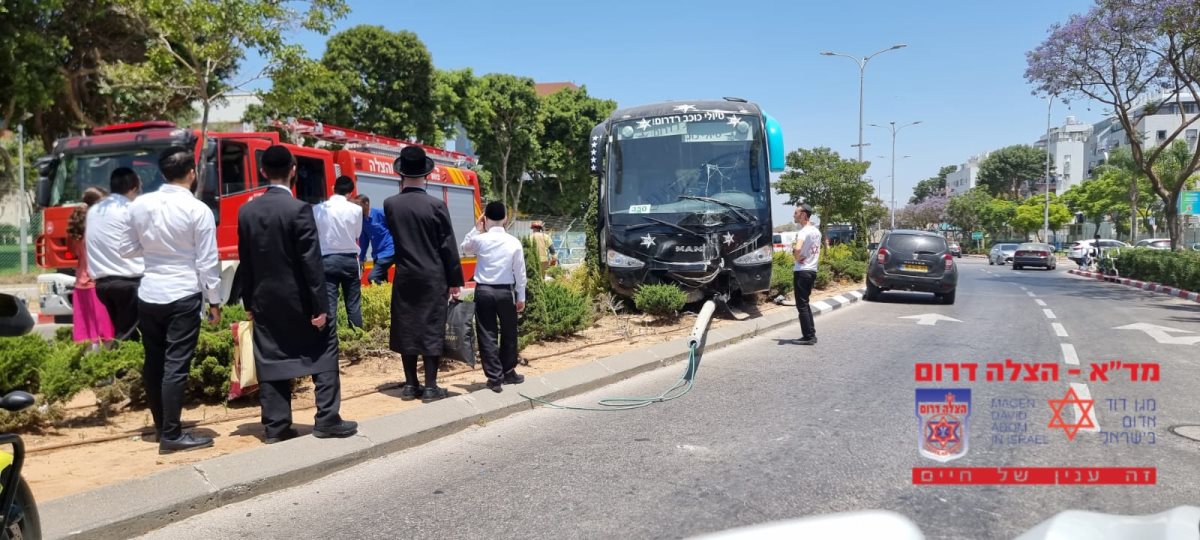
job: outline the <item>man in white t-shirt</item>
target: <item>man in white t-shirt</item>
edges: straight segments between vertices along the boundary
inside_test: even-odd
[[[794,221],[801,226],[798,238],[793,246],[793,255],[795,262],[793,269],[793,275],[796,305],[802,330],[802,337],[797,343],[804,345],[815,345],[817,341],[809,298],[816,279],[821,245],[821,232],[810,222],[813,211],[809,204],[801,204],[795,208]]]

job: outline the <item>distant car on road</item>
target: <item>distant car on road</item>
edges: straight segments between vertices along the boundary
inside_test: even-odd
[[[954,304],[956,296],[957,269],[945,238],[936,233],[914,230],[893,230],[888,232],[869,261],[866,288],[866,298],[873,301],[878,299],[884,290],[901,290],[932,293],[945,304]]]
[[[988,257],[989,265],[1003,265],[1013,260],[1013,256],[1019,244],[1015,243],[1000,243],[992,246]]]
[[[1151,239],[1144,239],[1139,241],[1134,244],[1134,248],[1146,248],[1158,250],[1170,250],[1170,238],[1153,238]]]
[[[1038,266],[1043,267],[1048,270],[1054,270],[1056,267],[1056,258],[1053,247],[1047,244],[1041,243],[1023,243],[1018,246],[1014,253],[1012,261],[1012,269],[1019,270],[1027,266]]]
[[[1096,241],[1092,239],[1087,239],[1074,242],[1068,250],[1068,258],[1077,264],[1082,265],[1084,260],[1088,253],[1094,249],[1093,245]],[[1123,248],[1130,246],[1122,241],[1112,239],[1100,239],[1100,249]]]
[[[955,242],[948,242],[948,251],[954,256],[960,258],[962,257],[962,251],[959,243]]]

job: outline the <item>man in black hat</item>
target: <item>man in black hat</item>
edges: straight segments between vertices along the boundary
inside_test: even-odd
[[[296,437],[298,433],[292,426],[291,401],[292,379],[311,375],[314,382],[317,411],[312,435],[319,438],[348,437],[356,434],[357,424],[340,417],[340,380],[338,368],[338,343],[335,328],[329,318],[329,299],[313,207],[293,197],[292,188],[296,174],[296,160],[286,147],[276,145],[266,149],[260,161],[261,173],[271,184],[263,194],[243,205],[238,214],[239,272],[245,310],[253,321],[253,342],[266,440],[270,444]]]
[[[425,190],[427,176],[435,169],[435,164],[420,147],[408,146],[403,149],[393,165],[396,173],[402,177],[401,193],[389,197],[383,204],[386,222],[393,238],[395,267],[391,309],[390,348],[402,356],[406,380],[401,392],[401,399],[421,398],[424,402],[447,397],[447,391],[437,386],[437,375],[444,344],[448,297],[458,294],[464,282],[458,248],[449,213],[443,201],[428,194]],[[420,387],[417,369],[418,356],[424,357],[425,387]]]
[[[524,310],[527,277],[522,244],[517,238],[506,232],[503,225],[507,212],[502,202],[489,202],[474,228],[468,233],[461,246],[464,254],[477,256],[474,279],[477,285],[475,294],[476,324],[483,367],[489,388],[496,392],[502,391],[502,384],[521,384],[525,378],[515,371],[517,363],[517,335],[518,313]]]

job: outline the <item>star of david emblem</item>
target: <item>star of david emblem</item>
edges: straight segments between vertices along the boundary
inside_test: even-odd
[[[727,232],[723,235],[722,240],[725,245],[731,245],[734,241],[734,236],[729,232]]]
[[[1052,428],[1062,428],[1066,434],[1071,441],[1081,429],[1097,427],[1089,414],[1093,411],[1094,400],[1079,398],[1074,389],[1070,388],[1062,400],[1047,400],[1053,412],[1053,416],[1047,427]],[[1069,423],[1065,422],[1062,417],[1062,410],[1069,405],[1077,405],[1080,409],[1079,417],[1075,422]]]
[[[941,449],[945,449],[959,442],[958,431],[960,423],[956,421],[948,421],[944,415],[937,423],[931,423],[928,427],[927,441],[932,444],[937,444]]]
[[[646,119],[642,119],[637,122],[637,128],[640,130],[644,130],[649,128],[650,126],[650,121]]]
[[[736,127],[741,120],[741,118],[736,115],[733,115],[728,118],[727,123],[727,124],[731,126]]]
[[[656,241],[653,237],[648,234],[641,238],[641,246],[648,248],[654,246]]]

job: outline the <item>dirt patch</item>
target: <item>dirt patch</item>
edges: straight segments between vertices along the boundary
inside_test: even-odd
[[[61,427],[23,436],[29,452],[23,471],[38,500],[49,500],[158,472],[177,465],[191,463],[260,446],[263,434],[256,395],[224,404],[187,406],[183,414],[186,427],[202,434],[216,437],[216,445],[208,449],[164,456],[157,455],[157,444],[140,439],[143,433],[153,433],[152,423],[148,410],[125,411],[102,419],[90,394],[84,392],[68,405],[68,420]],[[696,317],[687,313],[674,322],[644,321],[635,316],[604,316],[590,328],[567,340],[531,345],[520,354],[529,364],[518,369],[526,375],[543,374],[688,335]],[[400,401],[398,384],[404,380],[399,357],[384,351],[359,363],[342,367],[342,416],[360,421],[420,406],[420,401]],[[456,396],[484,388],[485,378],[481,371],[456,362],[440,375],[439,383]],[[311,381],[306,380],[293,397],[294,423],[302,434],[310,433],[314,406]],[[861,284],[839,284],[813,294],[813,301],[861,288]],[[763,303],[757,309],[763,315],[795,307]],[[719,328],[735,321],[717,318],[710,327]]]

